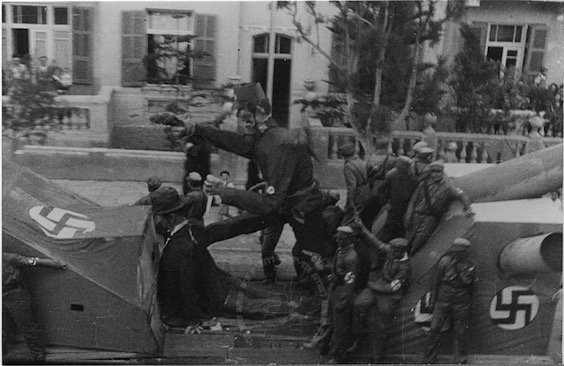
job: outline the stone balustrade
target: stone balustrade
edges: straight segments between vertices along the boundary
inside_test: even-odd
[[[107,146],[111,129],[110,120],[110,114],[113,88],[109,87],[102,87],[97,95],[59,95],[54,99],[61,105],[52,116],[47,116],[55,123],[34,127],[38,131],[51,131],[47,136],[47,140],[41,142],[41,144],[57,146],[86,147],[98,147]],[[10,96],[2,96],[3,109],[3,113],[10,113],[10,109],[18,107],[10,104]],[[33,144],[33,139],[27,142]]]
[[[460,133],[436,132],[429,134],[418,131],[393,131],[387,139],[387,152],[399,155],[409,155],[413,146],[417,141],[424,140],[438,152],[436,158],[443,158],[449,162],[468,163],[496,163],[520,156],[530,151],[530,146],[534,139],[539,140],[546,148],[563,142],[562,138],[534,136],[510,135],[495,135]],[[312,133],[314,140],[315,149],[321,161],[332,161],[339,160],[338,147],[346,143],[354,143],[357,151],[361,157],[365,154],[356,137],[355,132],[351,128],[329,127],[319,128],[312,128]],[[449,143],[456,143],[456,149],[449,149]]]

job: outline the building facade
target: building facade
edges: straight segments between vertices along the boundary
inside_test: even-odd
[[[50,64],[70,71],[73,81],[71,94],[97,94],[102,87],[112,87],[120,93],[115,100],[125,105],[116,107],[118,119],[130,123],[141,122],[143,113],[130,113],[143,107],[133,101],[150,85],[174,84],[194,88],[215,88],[235,82],[260,82],[273,104],[274,114],[284,125],[295,126],[300,119],[300,107],[292,104],[294,100],[302,98],[306,92],[304,83],[313,81],[317,92],[322,95],[328,91],[328,61],[308,43],[299,40],[291,18],[285,11],[273,9],[275,2],[189,1],[161,1],[157,2],[126,1],[122,2],[2,2],[2,35],[3,67],[7,67],[13,55],[29,55],[35,60],[45,57]],[[484,55],[507,66],[515,66],[531,73],[538,73],[543,66],[547,69],[547,82],[561,84],[564,73],[564,4],[559,1],[503,1],[469,0],[467,13],[462,21],[470,23],[480,32]],[[431,59],[440,53],[454,56],[460,45],[459,24],[449,22],[440,45],[426,50],[425,59]],[[322,23],[318,29],[300,3],[300,20],[324,50],[331,51],[331,34]],[[318,2],[320,12],[330,16],[331,5],[326,2]]]

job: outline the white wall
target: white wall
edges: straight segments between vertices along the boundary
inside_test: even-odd
[[[506,24],[546,24],[548,28],[547,45],[544,62],[544,66],[548,69],[547,79],[549,84],[553,82],[559,84],[563,83],[564,67],[564,14],[559,17],[555,9],[558,4],[535,4],[534,2],[506,1],[499,1],[493,2],[481,1],[480,6],[468,9],[467,16],[467,20],[491,23]]]
[[[296,126],[301,118],[300,105],[292,105],[294,100],[302,98],[305,93],[304,80],[315,80],[319,94],[325,94],[329,85],[321,80],[328,80],[328,61],[304,41],[299,42],[295,40],[298,34],[293,25],[291,16],[284,10],[276,10],[274,21],[276,32],[293,37],[292,52],[291,90],[290,102],[291,106],[290,119],[290,127]],[[239,45],[240,49],[239,72],[243,82],[251,82],[252,74],[252,44],[253,36],[270,31],[271,16],[270,7],[271,2],[261,1],[243,1],[241,5],[241,17]],[[321,23],[319,39],[321,47],[329,53],[331,49],[331,41],[330,32]],[[312,24],[311,17],[307,16],[303,8],[303,3],[300,3],[299,12],[302,21],[305,26]],[[324,14],[329,14],[330,6],[327,2],[318,2],[317,6]],[[314,30],[311,37],[317,42],[317,34]]]

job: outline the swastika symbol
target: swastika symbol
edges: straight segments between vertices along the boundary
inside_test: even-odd
[[[420,326],[423,331],[428,332],[430,328],[433,315],[433,310],[430,306],[430,302],[431,292],[426,292],[418,301],[415,307],[414,312],[414,316],[416,324]],[[450,328],[450,324],[447,320],[443,325],[440,332],[446,332]]]
[[[539,300],[532,290],[519,286],[509,286],[496,293],[490,304],[490,317],[493,323],[502,329],[507,330],[515,330],[520,329],[528,325],[537,315],[539,307]]]
[[[431,294],[432,293],[428,292],[420,298],[416,305],[414,315],[415,321],[423,330],[428,331],[430,327],[432,318],[432,310],[429,305],[429,303]]]
[[[38,224],[41,229],[47,236],[59,239],[72,239],[77,232],[83,233],[92,232],[95,228],[95,223],[86,216],[75,212],[54,207],[38,206],[30,208],[29,213],[30,217]]]

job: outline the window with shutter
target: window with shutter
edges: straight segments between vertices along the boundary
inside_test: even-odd
[[[527,53],[526,68],[530,74],[537,74],[544,65],[544,57],[546,50],[547,38],[548,30],[546,25],[530,25],[529,28],[527,48]]]
[[[146,77],[146,68],[144,62],[144,58],[147,52],[146,35],[145,27],[146,15],[146,11],[127,11],[122,13],[122,86],[141,86],[145,83]]]
[[[145,62],[148,83],[169,84],[185,85],[189,83],[192,73],[192,64],[191,60],[193,47],[194,29],[194,13],[189,10],[157,9],[147,9],[147,25],[146,29],[147,55]]]
[[[194,40],[194,50],[196,53],[201,52],[205,54],[202,58],[194,58],[193,63],[194,79],[195,85],[200,87],[207,86],[211,86],[216,78],[216,62],[215,39],[217,23],[217,17],[214,15],[196,14],[196,22],[195,27],[196,37]]]
[[[73,16],[72,18],[73,44],[72,49],[73,61],[73,83],[80,84],[92,84],[92,32],[93,8],[73,7],[72,12]]]

